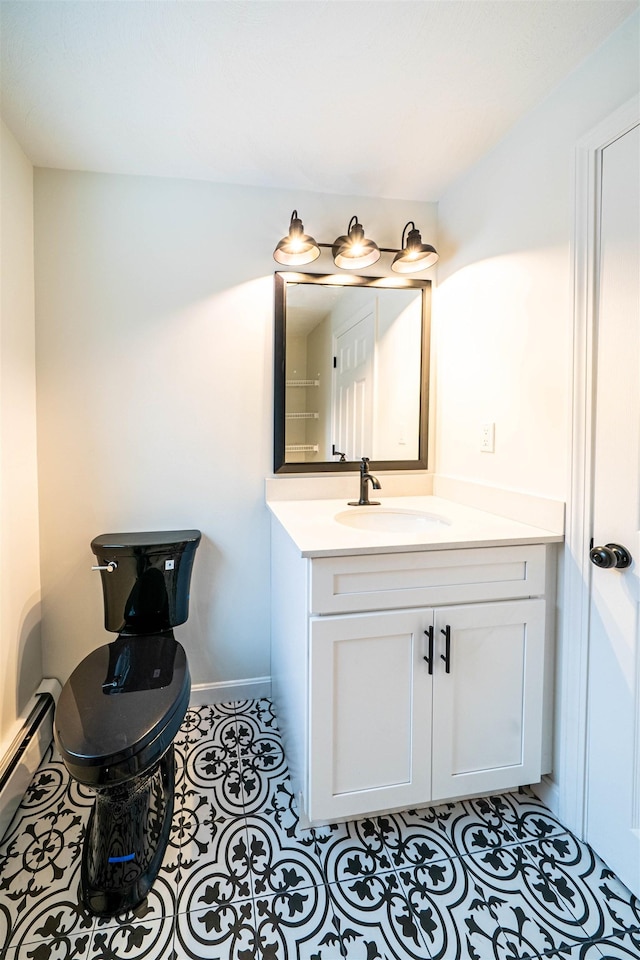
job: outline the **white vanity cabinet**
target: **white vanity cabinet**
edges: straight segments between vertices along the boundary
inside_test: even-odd
[[[295,788],[310,822],[319,823],[512,788],[540,780],[545,649],[545,546],[541,544],[302,558],[284,532],[273,523],[273,568],[272,683]]]
[[[416,805],[490,791],[504,791],[522,783],[536,782],[540,775],[542,676],[544,648],[544,600],[537,599],[337,617],[313,617],[310,622],[309,717],[309,816],[314,820],[359,816],[377,810]],[[444,662],[447,632],[449,639],[448,674]],[[433,673],[429,674],[428,654],[431,646]]]
[[[425,649],[423,631],[432,618],[431,612],[414,610],[333,617],[313,617],[310,624],[309,703],[309,751],[307,813],[313,821],[354,817],[377,810],[419,805],[431,796],[432,683],[422,656]]]

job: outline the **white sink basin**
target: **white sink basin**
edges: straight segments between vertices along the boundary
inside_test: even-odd
[[[357,529],[378,532],[403,533],[419,533],[431,527],[441,525],[450,525],[451,521],[442,516],[418,511],[380,508],[372,506],[359,507],[336,514],[335,520],[344,525]]]

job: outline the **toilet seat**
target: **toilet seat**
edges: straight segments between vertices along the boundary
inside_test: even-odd
[[[104,645],[90,653],[76,668],[62,690],[55,713],[54,736],[65,765],[73,777],[85,784],[97,787],[119,783],[143,773],[160,759],[178,732],[188,707],[190,692],[190,676],[184,649],[170,632],[144,636],[120,636],[112,643]]]

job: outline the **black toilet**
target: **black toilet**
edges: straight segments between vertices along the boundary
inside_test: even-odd
[[[201,536],[197,529],[165,532],[108,534],[97,537],[91,543],[102,579],[106,629],[119,635],[114,641],[93,651],[79,664],[63,688],[55,711],[54,738],[71,777],[95,790],[96,798],[87,828],[83,850],[80,891],[81,900],[92,913],[109,917],[138,905],[148,893],[161,866],[170,831],[173,810],[175,765],[173,742],[187,710],[190,693],[190,676],[184,648],[175,640],[172,628],[187,621],[192,565]]]

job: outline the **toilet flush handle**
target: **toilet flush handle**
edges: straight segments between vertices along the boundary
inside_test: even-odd
[[[111,573],[115,571],[118,565],[116,561],[112,560],[105,565],[100,565],[92,566],[92,571],[105,571]]]

